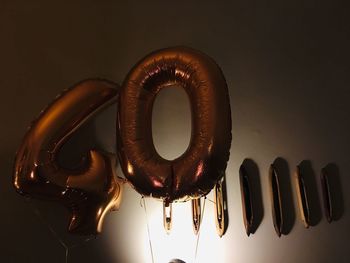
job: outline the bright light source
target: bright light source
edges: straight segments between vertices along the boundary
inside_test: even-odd
[[[150,236],[152,247],[151,253],[149,238],[147,232],[144,233],[143,240],[144,262],[152,263],[152,254],[153,251],[154,262],[159,263],[170,262],[174,259],[179,259],[187,263],[201,262],[224,262],[225,253],[224,252],[224,247],[220,246],[222,243],[216,232],[214,220],[214,206],[210,201],[206,200],[203,220],[201,226],[198,243],[197,256],[196,255],[197,236],[193,232],[191,208],[191,202],[177,203],[173,203],[173,222],[170,234],[167,234],[163,226],[163,214],[162,203],[154,199],[146,199],[146,208],[148,212],[148,221]],[[204,198],[202,202],[204,206]]]

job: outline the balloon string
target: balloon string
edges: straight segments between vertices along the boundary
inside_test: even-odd
[[[214,204],[216,204],[216,202],[210,199],[206,199],[209,201],[213,203]]]
[[[65,250],[65,263],[68,263],[69,255],[69,250],[76,247],[80,246],[89,241],[93,239],[96,239],[96,236],[91,237],[84,240],[83,241],[82,243],[78,244],[74,244],[70,246],[69,246],[61,239],[57,233],[53,228],[49,222],[44,218],[39,210],[35,205],[30,199],[26,199],[26,200],[30,205],[36,216],[49,230],[53,236],[53,237],[57,239],[60,244]]]
[[[59,236],[55,230],[52,227],[48,221],[44,219],[39,210],[30,200],[31,199],[26,199],[26,200],[30,205],[31,206],[34,213],[39,219],[49,230],[54,238],[58,239],[57,240],[60,244],[65,250],[65,263],[68,263],[68,256],[69,248]]]
[[[197,258],[197,255],[199,243],[200,235],[202,227],[200,227],[199,230],[197,237],[196,243],[195,254],[194,262],[196,262]],[[206,200],[208,198],[204,197],[203,207],[202,210],[200,223],[202,224],[204,213],[205,206]]]
[[[75,244],[72,245],[67,247],[66,254],[66,262],[64,263],[68,263],[69,250],[70,250],[77,247],[81,246],[87,242],[91,240],[96,239],[96,236],[94,236],[83,240],[81,243]]]
[[[146,218],[147,230],[148,234],[148,238],[150,249],[152,261],[152,263],[154,263],[154,256],[153,251],[151,238],[149,225],[147,212],[145,199],[146,198],[142,197],[144,211],[145,211]],[[142,207],[142,204],[141,205]]]

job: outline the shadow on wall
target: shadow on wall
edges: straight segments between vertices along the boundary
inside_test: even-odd
[[[303,177],[305,185],[306,196],[308,202],[310,226],[315,226],[321,221],[322,217],[322,213],[317,184],[315,172],[314,172],[311,161],[309,160],[303,160],[299,165],[300,171]]]
[[[289,166],[287,162],[284,158],[279,157],[274,160],[273,165],[276,170],[276,176],[278,176],[279,186],[281,198],[281,202],[282,220],[283,224],[282,229],[282,234],[287,235],[292,231],[296,220],[296,211],[293,196],[293,183],[292,185]],[[305,182],[306,194],[308,202],[308,206],[311,226],[315,226],[322,220],[322,213],[319,195],[315,173],[309,160],[303,160],[299,166]],[[251,200],[254,217],[251,229],[251,233],[255,233],[261,222],[264,216],[264,212],[262,200],[261,187],[259,171],[257,164],[251,159],[245,159],[242,164],[246,171],[246,175],[249,179],[251,190]],[[343,194],[341,185],[339,169],[336,164],[330,163],[324,168],[327,172],[329,180],[330,204],[332,216],[332,220],[336,221],[340,219],[344,213],[344,205]],[[323,198],[326,198],[324,194]]]
[[[295,221],[295,209],[293,199],[292,185],[290,177],[289,166],[287,162],[284,158],[279,157],[274,160],[273,165],[276,169],[278,178],[281,196],[281,204],[283,213],[282,215],[284,224],[283,222],[282,234],[286,235],[290,233],[294,225]]]
[[[324,168],[327,174],[328,178],[329,191],[331,212],[332,216],[332,220],[337,221],[343,216],[344,212],[344,206],[343,191],[341,183],[340,174],[338,166],[334,163],[330,163]],[[324,193],[323,195],[324,203],[326,197]]]
[[[264,215],[264,211],[262,199],[262,193],[261,188],[260,175],[258,167],[256,163],[251,159],[248,158],[244,160],[242,164],[246,171],[248,179],[250,183],[251,191],[250,190],[251,195],[251,199],[253,214],[254,214],[253,221],[251,227],[251,233],[254,234],[261,223],[263,219]]]

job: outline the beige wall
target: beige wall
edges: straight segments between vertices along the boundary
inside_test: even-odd
[[[350,155],[350,127],[349,30],[348,13],[345,8],[331,1],[329,6],[311,3],[319,1],[276,1],[272,3],[237,1],[78,1],[71,5],[66,1],[0,1],[0,78],[1,96],[0,165],[1,169],[0,184],[0,247],[2,262],[65,262],[65,250],[49,229],[53,229],[69,248],[69,262],[149,262],[150,258],[144,210],[140,206],[140,196],[130,188],[126,189],[124,201],[120,211],[108,215],[103,233],[98,239],[84,242],[82,238],[72,237],[65,233],[67,212],[57,204],[27,200],[15,193],[11,183],[14,154],[29,123],[63,89],[85,78],[102,77],[121,83],[127,72],[141,57],[158,48],[177,45],[187,45],[203,51],[213,57],[222,68],[228,83],[232,110],[233,140],[227,174],[229,225],[226,235],[221,239],[216,236],[212,215],[213,204],[207,201],[198,254],[199,262],[249,262],[347,262],[350,255],[348,244],[350,229],[349,219]],[[267,176],[268,166],[277,157],[283,157],[289,165],[290,173],[301,160],[310,160],[316,176],[314,192],[318,216],[317,225],[305,230],[298,217],[295,194],[289,208],[290,234],[279,238],[275,235],[272,223]],[[186,146],[189,134],[189,120],[187,99],[182,92],[170,90],[163,92],[157,102],[154,122],[159,150],[178,155]],[[161,230],[161,204],[147,199],[155,259],[178,257],[192,261],[192,252],[196,241],[192,234],[189,204],[175,206],[174,215],[174,230],[169,238]],[[243,225],[238,180],[238,167],[246,157],[255,160],[260,173],[263,213],[262,221],[254,235],[246,238]],[[114,152],[114,108],[111,107],[80,131],[64,150],[63,159],[69,164],[79,160],[79,154],[92,145]],[[320,213],[321,195],[319,181],[320,169],[329,162],[335,162],[339,168],[342,187],[337,189],[343,196],[343,210],[341,219],[329,225]],[[80,150],[70,155],[72,148]],[[174,125],[174,130],[168,129],[169,125]],[[176,117],[166,117],[177,113]]]

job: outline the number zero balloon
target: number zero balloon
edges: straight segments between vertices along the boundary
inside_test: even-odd
[[[228,89],[223,74],[215,62],[205,54],[186,47],[176,47],[157,51],[147,56],[134,66],[127,76],[122,86],[119,99],[118,124],[118,152],[123,172],[134,187],[140,194],[163,199],[167,203],[177,200],[186,200],[199,197],[207,194],[224,174],[229,156],[231,141],[231,118]],[[178,158],[174,160],[166,160],[158,154],[153,143],[151,126],[153,102],[159,91],[168,85],[180,85],[186,92],[190,100],[192,117],[192,134],[188,149]]]

